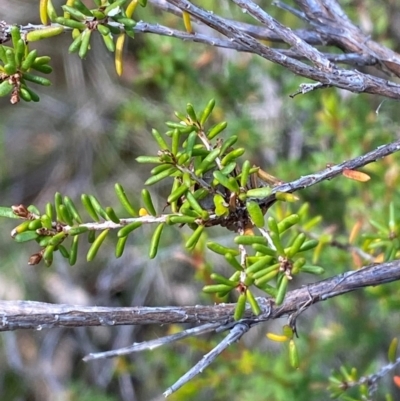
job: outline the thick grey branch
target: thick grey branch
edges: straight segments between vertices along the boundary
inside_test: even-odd
[[[218,323],[222,325],[233,321],[233,315],[235,304],[221,304],[210,306],[201,305],[181,307],[102,307],[96,306],[88,307],[69,305],[60,305],[29,301],[0,301],[0,331],[6,331],[22,329],[34,329],[38,330],[57,327],[76,327],[99,326],[155,324],[192,323],[198,324],[207,323]],[[350,271],[303,287],[289,292],[282,305],[276,306],[271,298],[257,298],[263,313],[255,317],[249,306],[246,310],[244,319],[254,324],[292,314],[296,312],[301,308],[305,308],[315,303],[365,287],[378,285],[399,280],[400,276],[400,261],[396,260],[388,263],[370,265],[355,271]]]

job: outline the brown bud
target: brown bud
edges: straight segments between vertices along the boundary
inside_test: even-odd
[[[30,256],[28,263],[30,265],[35,265],[39,264],[43,257],[42,252],[40,252],[35,254],[34,254]]]
[[[19,205],[15,205],[11,206],[12,209],[15,215],[16,215],[23,218],[28,218],[32,215],[31,214],[27,208],[23,205],[21,204]]]

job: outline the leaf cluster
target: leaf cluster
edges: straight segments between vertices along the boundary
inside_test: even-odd
[[[36,207],[14,206],[11,212],[25,221],[13,229],[12,236],[17,242],[36,241],[42,249],[30,257],[29,264],[36,264],[43,260],[48,267],[52,264],[54,252],[59,251],[73,266],[76,262],[79,239],[86,235],[90,247],[87,253],[87,260],[92,261],[111,230],[118,229],[115,255],[122,256],[129,235],[144,224],[157,224],[150,242],[149,257],[154,258],[157,253],[164,227],[188,225],[193,231],[185,243],[185,249],[193,251],[207,228],[220,226],[237,233],[233,247],[227,247],[213,241],[206,242],[208,249],[223,256],[234,272],[227,278],[214,271],[210,277],[215,283],[204,287],[205,293],[216,293],[222,300],[233,290],[238,291],[239,297],[234,317],[240,320],[248,302],[256,315],[261,312],[250,287],[256,288],[274,297],[277,304],[282,303],[292,277],[302,273],[322,274],[324,269],[306,262],[302,254],[318,246],[318,240],[307,238],[305,233],[294,229],[301,221],[307,228],[307,215],[308,207],[305,203],[296,215],[288,211],[279,221],[270,215],[265,228],[264,215],[274,202],[292,202],[298,199],[292,194],[276,192],[270,202],[265,201],[273,191],[273,186],[280,181],[247,160],[240,163],[239,159],[244,153],[244,148],[235,148],[237,136],[231,135],[223,139],[220,134],[227,129],[227,122],[223,121],[208,127],[207,122],[215,106],[215,101],[211,100],[200,112],[196,112],[192,104],[187,105],[186,114],[176,113],[179,122],[166,122],[168,129],[163,135],[153,128],[152,135],[159,148],[156,156],[138,156],[137,162],[156,164],[144,185],[150,186],[166,180],[170,188],[165,207],[170,207],[170,213],[161,214],[156,211],[149,190],[145,187],[140,194],[143,207],[136,211],[120,183],[115,185],[116,196],[130,218],[120,218],[112,207],[104,207],[95,196],[83,194],[80,200],[93,222],[85,223],[71,198],[56,192],[53,203],[47,203],[43,214]],[[0,212],[3,217],[10,217],[11,210],[3,207]],[[66,246],[67,238],[71,238],[71,246]]]
[[[10,102],[13,104],[17,103],[22,99],[27,102],[31,101],[38,102],[39,100],[37,93],[28,86],[28,82],[46,86],[51,84],[50,80],[37,74],[37,72],[48,74],[52,72],[52,68],[49,64],[51,58],[47,56],[38,56],[37,49],[29,50],[27,40],[22,37],[19,26],[13,26],[11,29],[12,47],[0,45],[0,97],[11,95]]]

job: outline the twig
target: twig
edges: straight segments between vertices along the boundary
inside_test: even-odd
[[[262,228],[258,228],[263,237],[266,238],[269,248],[273,250],[276,250],[276,248],[269,233],[266,229]]]
[[[375,258],[374,256],[366,252],[360,248],[349,243],[344,243],[334,239],[331,240],[327,242],[324,242],[324,245],[326,245],[334,247],[341,250],[353,252],[355,253],[367,262],[372,263],[374,262]],[[316,234],[305,230],[300,229],[300,231],[304,233],[309,237],[313,239],[319,240],[319,235]]]
[[[158,24],[152,24],[139,20],[133,29],[135,33],[147,33],[176,38],[185,41],[205,44],[211,46],[230,49],[242,52],[246,52],[255,53],[251,50],[244,46],[225,39],[196,32],[192,33],[171,28]],[[352,65],[363,66],[367,66],[376,65],[378,62],[376,58],[354,53],[341,54],[333,53],[320,53],[329,61]],[[273,31],[260,27],[228,20],[234,25],[240,27],[243,31],[248,33],[257,38],[275,42],[283,42],[281,38]],[[294,30],[293,32],[300,38],[307,43],[318,45],[326,44],[312,32],[304,30]],[[10,29],[12,25],[0,20],[0,44],[8,42],[11,38]],[[53,23],[49,25],[35,24],[20,25],[22,35],[35,30],[47,29],[51,26],[60,26],[59,24]],[[283,55],[297,59],[303,59],[305,58],[292,50],[282,49],[276,50]],[[109,24],[123,30],[123,25],[111,21]],[[63,26],[66,32],[73,29]],[[178,9],[177,14],[182,14]]]
[[[341,7],[338,1],[328,0],[314,1],[316,0],[296,0],[297,5],[304,11],[305,18],[309,24],[313,27],[314,31],[320,34],[321,38],[329,38],[329,40],[334,42],[335,46],[347,52],[355,52],[360,54],[372,56],[378,60],[379,64],[378,68],[384,72],[400,76],[400,55],[392,50],[376,42],[372,41],[370,37],[362,32],[361,29],[354,25]]]
[[[323,84],[319,82],[320,83],[308,84],[301,84],[300,83],[299,88],[297,91],[290,95],[291,98],[293,98],[300,94],[305,94],[310,92],[316,90],[329,87],[330,85]]]
[[[287,4],[280,1],[273,1],[272,4],[273,5],[284,10],[289,12],[294,15],[298,18],[302,20],[307,20],[307,19],[304,13],[299,10],[292,7]]]
[[[400,356],[392,363],[388,364],[384,366],[375,373],[367,376],[362,376],[359,380],[355,381],[347,381],[346,384],[347,388],[349,388],[365,384],[368,386],[369,391],[369,395],[372,396],[376,392],[377,388],[377,382],[383,378],[388,372],[394,369],[400,365]]]
[[[267,25],[270,29],[227,19],[197,7],[188,0],[153,0],[150,2],[161,10],[181,16],[183,11],[187,11],[195,21],[201,22],[229,38],[228,40],[197,33],[193,34],[171,29],[167,27],[139,22],[135,28],[135,32],[148,32],[206,44],[254,53],[268,60],[281,65],[296,74],[316,81],[317,86],[303,86],[296,94],[303,94],[315,89],[333,86],[357,93],[370,93],[396,99],[400,99],[400,84],[354,70],[343,70],[334,63],[344,63],[352,65],[373,65],[380,70],[400,76],[400,55],[389,49],[373,41],[351,22],[337,2],[327,0],[320,4],[311,0],[295,0],[302,11],[298,11],[290,7],[285,8],[310,24],[313,30],[299,30],[293,31],[279,23],[251,1],[233,0],[261,22]],[[310,45],[332,45],[348,53],[343,55],[325,54]],[[288,43],[293,47],[289,50],[274,49],[260,43],[257,39]],[[0,44],[9,41],[11,25],[0,20]],[[21,27],[22,33],[47,28],[42,25],[29,24]],[[305,59],[312,60],[314,67],[299,61]],[[123,30],[123,25],[113,22],[109,23]],[[64,31],[71,30],[67,26]]]
[[[250,329],[250,325],[243,323],[238,322],[231,330],[229,334],[215,347],[208,353],[194,366],[187,372],[177,381],[164,392],[164,396],[167,397],[176,391],[195,376],[200,373],[206,368],[229,346],[233,343],[237,341]]]
[[[322,181],[331,179],[342,174],[344,170],[348,169],[352,170],[356,170],[368,164],[376,161],[382,158],[399,151],[400,149],[400,139],[391,143],[377,147],[376,149],[363,155],[336,165],[331,165],[325,169],[317,173],[311,174],[291,182],[278,185],[273,187],[272,194],[263,200],[262,204],[268,204],[274,197],[274,193],[279,192],[286,192],[291,193],[314,185]]]
[[[120,356],[130,354],[134,352],[139,352],[145,350],[152,350],[163,345],[177,341],[186,338],[190,336],[197,336],[213,331],[222,325],[219,323],[209,323],[197,327],[188,329],[181,332],[159,338],[154,340],[141,342],[142,343],[135,343],[130,346],[114,350],[104,352],[94,353],[90,353],[82,359],[86,362],[91,360],[108,358]]]
[[[363,259],[371,263],[375,260],[374,256],[364,251],[360,248],[350,244],[344,243],[341,242],[336,240],[331,241],[326,244],[339,249],[348,251],[353,252],[360,256]]]

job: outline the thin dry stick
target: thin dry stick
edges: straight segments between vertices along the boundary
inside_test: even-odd
[[[176,391],[186,383],[192,379],[206,368],[229,346],[240,339],[246,332],[250,330],[250,326],[248,324],[239,322],[231,329],[229,334],[216,346],[208,353],[194,366],[187,372],[177,381],[164,392],[164,396],[167,397]]]
[[[300,189],[306,188],[325,180],[329,180],[343,173],[343,171],[348,169],[352,170],[356,170],[372,162],[374,162],[382,158],[399,151],[400,149],[400,140],[398,140],[388,144],[380,146],[374,150],[363,155],[336,165],[331,165],[323,170],[314,174],[310,174],[292,182],[279,185],[273,188],[273,192],[294,192]]]
[[[114,350],[89,354],[82,359],[86,362],[96,359],[100,359],[109,358],[126,355],[136,352],[139,352],[145,350],[152,350],[163,345],[174,342],[192,336],[198,336],[215,330],[220,327],[220,323],[209,323],[182,331],[177,333],[152,340],[139,343],[135,343],[129,346]]]

